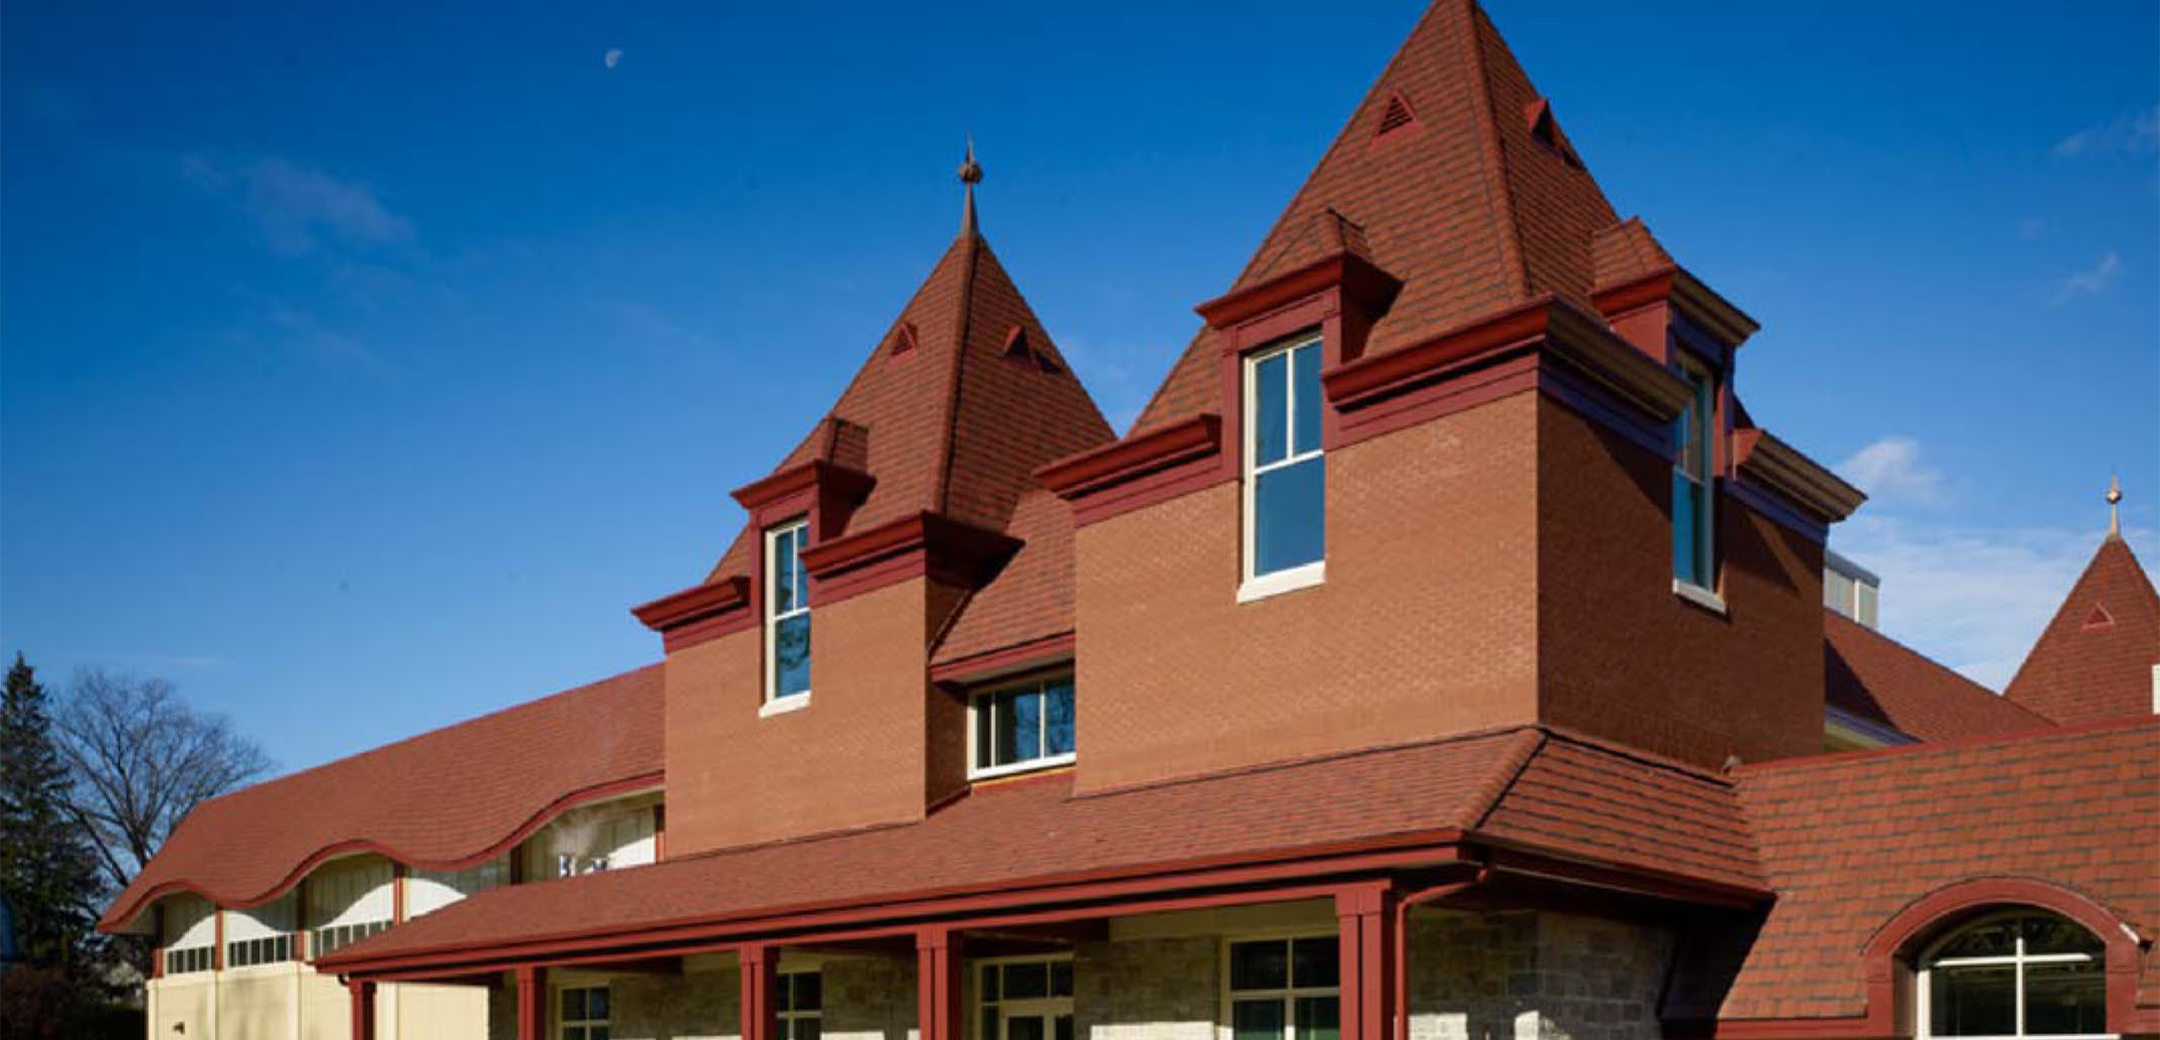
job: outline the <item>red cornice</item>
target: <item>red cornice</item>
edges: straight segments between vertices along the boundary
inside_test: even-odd
[[[762,507],[808,489],[818,488],[826,494],[858,501],[866,495],[876,480],[867,474],[821,459],[813,459],[736,489],[731,494],[741,506],[754,513]]]
[[[1400,280],[1355,253],[1340,251],[1273,278],[1202,303],[1195,308],[1211,328],[1223,330],[1329,290],[1340,289],[1345,299],[1358,305],[1370,318],[1385,309],[1401,286]]]
[[[933,682],[963,685],[1073,658],[1076,644],[1075,633],[1065,632],[935,665],[931,668],[930,676]]]
[[[1829,470],[1765,430],[1744,427],[1734,431],[1733,441],[1736,471],[1760,486],[1776,493],[1805,512],[1825,521],[1833,522],[1845,519],[1866,500],[1866,495]]]
[[[1414,345],[1350,361],[1323,375],[1323,384],[1329,398],[1341,408],[1355,408],[1367,402],[1434,380],[1451,364],[1509,345],[1528,341],[1546,332],[1555,302],[1549,295],[1450,331]]]
[[[1678,265],[1668,265],[1636,279],[1595,290],[1592,302],[1603,315],[1616,316],[1654,303],[1671,303],[1692,321],[1729,346],[1738,347],[1759,330],[1759,323]]]
[[[1068,500],[1089,495],[1136,477],[1221,450],[1221,422],[1216,414],[1204,413],[1190,419],[1092,449],[1047,464],[1033,471],[1037,480],[1054,493]]]
[[[812,603],[823,606],[910,578],[923,576],[972,589],[988,581],[1023,544],[1010,536],[929,512],[918,512],[867,530],[812,546],[802,552],[802,563],[813,579]]]
[[[750,580],[745,576],[733,575],[662,598],[632,609],[633,615],[648,628],[661,634],[665,651],[671,653],[750,626],[754,621]]]

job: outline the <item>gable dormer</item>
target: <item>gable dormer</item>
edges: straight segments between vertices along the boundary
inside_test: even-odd
[[[930,655],[937,638],[1026,544],[1013,519],[1036,466],[1111,439],[1110,430],[976,227],[971,184],[964,227],[829,412],[771,474],[734,492],[748,520],[703,583],[635,611],[666,643],[671,848],[684,852],[911,820],[966,784],[967,703],[929,678]]]

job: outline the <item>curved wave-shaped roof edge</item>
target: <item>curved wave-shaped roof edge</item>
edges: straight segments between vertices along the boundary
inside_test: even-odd
[[[156,899],[189,892],[228,909],[244,909],[276,901],[326,861],[373,852],[411,869],[456,871],[503,854],[570,809],[662,787],[664,780],[662,665],[653,664],[223,795],[197,807],[107,910],[97,926],[107,932],[129,931]]]

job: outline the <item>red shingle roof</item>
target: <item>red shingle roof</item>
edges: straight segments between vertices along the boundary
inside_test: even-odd
[[[1924,741],[1929,741],[2051,727],[2053,723],[1889,638],[1834,611],[1825,610],[1825,678],[1827,703],[1862,719],[1884,725]]]
[[[1021,495],[1006,533],[1022,540],[1024,545],[996,578],[972,597],[934,651],[933,664],[950,662],[1075,630],[1073,520],[1070,506],[1047,491],[1037,490]]]
[[[630,785],[659,785],[664,767],[662,668],[654,665],[250,787],[206,802],[187,816],[147,867],[109,907],[99,927],[123,929],[155,896],[190,890],[227,907],[256,905],[279,896],[321,859],[344,852],[371,851],[423,868],[449,868],[496,856],[570,802]]]
[[[1072,795],[1070,773],[981,789],[913,824],[736,850],[582,877],[492,890],[341,951],[330,964],[545,939],[622,935],[660,924],[740,921],[815,908],[886,903],[897,897],[1004,889],[1086,873],[1147,873],[1175,866],[1462,830],[1575,858],[1629,863],[1755,889],[1759,876],[1731,786],[1720,779],[1568,736],[1523,728],[1081,797]]]
[[[2118,534],[2105,539],[2006,689],[2009,699],[2061,723],[2154,713],[2154,666],[2160,663],[2160,597],[2127,544]]]
[[[1779,896],[1723,1001],[1722,1019],[1841,1017],[1863,1013],[1865,997],[1860,953],[1873,934],[1904,907],[1939,888],[1977,877],[2027,877],[2069,887],[2147,929],[2160,919],[2160,721],[1901,747],[1742,767],[1736,777],[1769,882]],[[2146,993],[2160,992],[2160,960],[2146,954],[2142,979]]]
[[[1471,0],[1442,0],[1432,6],[1365,98],[1237,279],[1233,292],[1319,257],[1329,247],[1315,220],[1333,216],[1355,230],[1369,259],[1404,283],[1391,308],[1371,330],[1367,353],[1385,353],[1549,292],[1596,313],[1589,299],[1596,273],[1592,240],[1617,223],[1613,208],[1556,131],[1552,145],[1535,138],[1531,114],[1542,100],[1484,12]],[[1204,330],[1187,350],[1133,428],[1137,433],[1222,408],[1216,337]],[[1397,96],[1416,114],[1416,123],[1374,139],[1385,110]]]

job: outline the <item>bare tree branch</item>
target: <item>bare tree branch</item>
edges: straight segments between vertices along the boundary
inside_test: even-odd
[[[193,712],[166,680],[85,669],[76,675],[67,705],[56,720],[55,737],[75,779],[70,808],[101,844],[102,866],[116,886],[123,887],[141,870],[195,805],[265,775],[273,765],[258,745],[234,731],[226,718]]]

